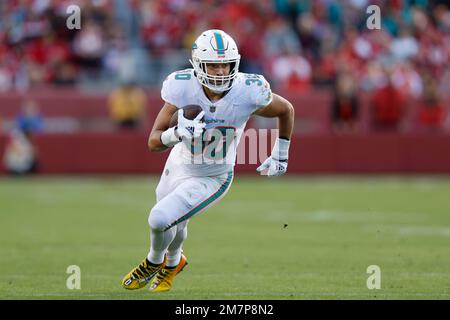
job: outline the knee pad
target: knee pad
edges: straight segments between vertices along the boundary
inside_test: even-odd
[[[150,213],[149,215],[148,222],[152,230],[163,231],[171,224],[171,221],[169,221],[169,216],[162,211],[161,209],[157,208],[153,208]]]

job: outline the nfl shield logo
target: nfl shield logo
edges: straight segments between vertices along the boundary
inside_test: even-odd
[[[214,113],[216,110],[216,106],[210,106],[209,110],[210,110],[211,113]]]

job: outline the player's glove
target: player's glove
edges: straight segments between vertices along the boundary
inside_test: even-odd
[[[178,135],[180,139],[192,140],[201,136],[206,125],[204,122],[200,122],[200,119],[204,116],[205,112],[201,111],[193,120],[186,119],[183,114],[183,110],[179,109],[178,112],[178,124],[176,127],[175,134]]]
[[[161,142],[168,147],[172,147],[179,142],[185,140],[190,140],[200,138],[206,125],[205,123],[199,120],[204,116],[204,111],[202,111],[192,120],[186,119],[183,114],[183,110],[179,108],[178,113],[178,122],[177,126],[168,129],[161,134]]]
[[[265,160],[256,170],[261,173],[264,170],[268,169],[267,176],[271,177],[274,176],[278,176],[282,175],[287,172],[288,160],[288,153],[290,142],[289,140],[282,138],[277,138],[270,157]]]

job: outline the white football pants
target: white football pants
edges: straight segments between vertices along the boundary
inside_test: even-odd
[[[228,191],[232,183],[233,177],[233,173],[231,172],[212,177],[195,177],[186,175],[182,170],[182,168],[168,161],[161,176],[159,183],[156,189],[157,202],[150,212],[148,221],[151,228],[151,242],[150,251],[147,258],[151,263],[158,264],[162,263],[164,259],[164,255],[167,254],[167,266],[176,266],[180,261],[182,250],[182,244],[187,236],[187,225],[189,220],[193,217],[201,213],[214,204],[221,200]]]

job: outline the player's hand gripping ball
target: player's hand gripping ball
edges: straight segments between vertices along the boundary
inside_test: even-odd
[[[172,127],[177,126],[175,131],[180,140],[186,139],[190,140],[201,137],[203,133],[204,129],[206,125],[204,121],[204,112],[200,106],[196,105],[187,105],[174,113],[170,121],[169,126]]]

